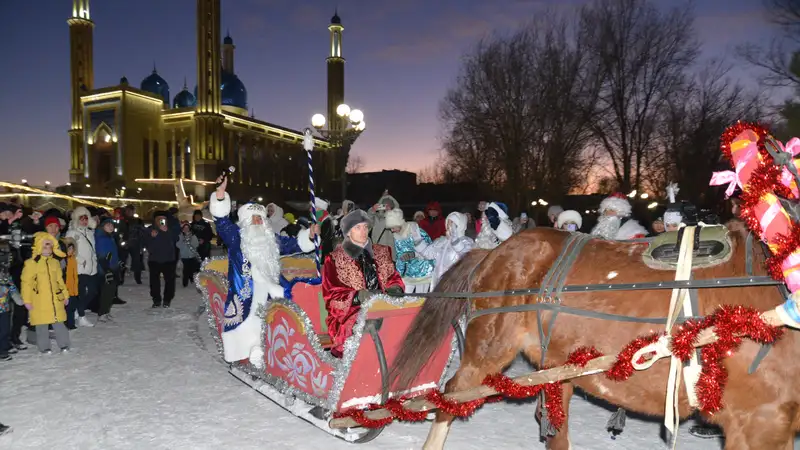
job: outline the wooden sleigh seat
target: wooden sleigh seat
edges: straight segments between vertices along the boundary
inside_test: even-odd
[[[297,283],[292,287],[292,300],[308,314],[314,327],[320,345],[327,350],[332,347],[332,340],[328,334],[326,325],[327,311],[321,291],[318,285],[307,286]],[[285,280],[291,283],[296,279],[311,279],[317,276],[315,259],[306,257],[287,256],[281,258],[281,272]]]

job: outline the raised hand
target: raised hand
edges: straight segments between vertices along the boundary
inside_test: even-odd
[[[228,179],[226,175],[221,175],[215,180],[219,185],[216,191],[216,196],[218,200],[224,200]]]

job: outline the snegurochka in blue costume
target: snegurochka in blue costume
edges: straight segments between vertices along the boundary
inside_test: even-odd
[[[273,231],[267,219],[267,212],[264,206],[253,203],[244,204],[238,210],[238,223],[233,223],[229,217],[231,210],[231,198],[225,191],[228,180],[216,180],[222,183],[210,199],[209,209],[215,221],[217,232],[228,249],[228,275],[229,289],[225,303],[224,326],[222,337],[225,361],[232,362],[248,359],[257,367],[263,367],[264,361],[263,343],[261,339],[261,323],[256,314],[259,306],[266,304],[270,298],[284,298],[284,290],[280,283],[280,256],[314,251],[313,237],[318,230],[314,227],[302,231],[295,237],[280,236]]]

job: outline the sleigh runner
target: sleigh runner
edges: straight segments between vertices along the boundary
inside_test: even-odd
[[[377,294],[364,303],[341,359],[331,356],[328,350],[332,344],[325,325],[326,311],[314,259],[300,256],[281,258],[282,272],[286,298],[273,300],[256,314],[263,319],[262,338],[264,349],[264,369],[258,369],[246,360],[230,364],[230,373],[293,414],[329,433],[350,442],[366,442],[380,435],[381,428],[331,428],[328,424],[335,413],[340,414],[376,403],[385,403],[389,398],[423,394],[440,389],[444,382],[443,376],[448,365],[454,358],[458,341],[451,330],[445,343],[440,346],[430,364],[421,371],[410,389],[384,394],[388,379],[388,369],[408,328],[424,302],[421,298],[394,298]],[[225,296],[228,291],[227,273],[227,258],[212,258],[206,262],[195,280],[207,303],[208,321],[221,355],[222,350],[221,335],[223,329]]]

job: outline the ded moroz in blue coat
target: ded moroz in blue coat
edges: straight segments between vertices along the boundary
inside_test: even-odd
[[[228,275],[229,289],[225,304],[223,343],[225,360],[232,362],[248,358],[252,347],[259,345],[261,331],[260,322],[253,312],[253,301],[256,291],[260,292],[259,297],[264,297],[263,293],[269,294],[270,298],[283,297],[283,289],[279,282],[263,281],[264,285],[255,286],[251,273],[250,263],[245,261],[241,246],[241,228],[229,218],[231,207],[230,195],[226,192],[224,200],[217,200],[216,193],[212,193],[209,203],[209,211],[214,218],[217,232],[228,249]],[[315,248],[314,244],[309,238],[309,230],[302,230],[297,237],[282,236],[276,233],[275,238],[281,255],[312,252]],[[257,303],[265,302],[266,298],[256,298]]]

